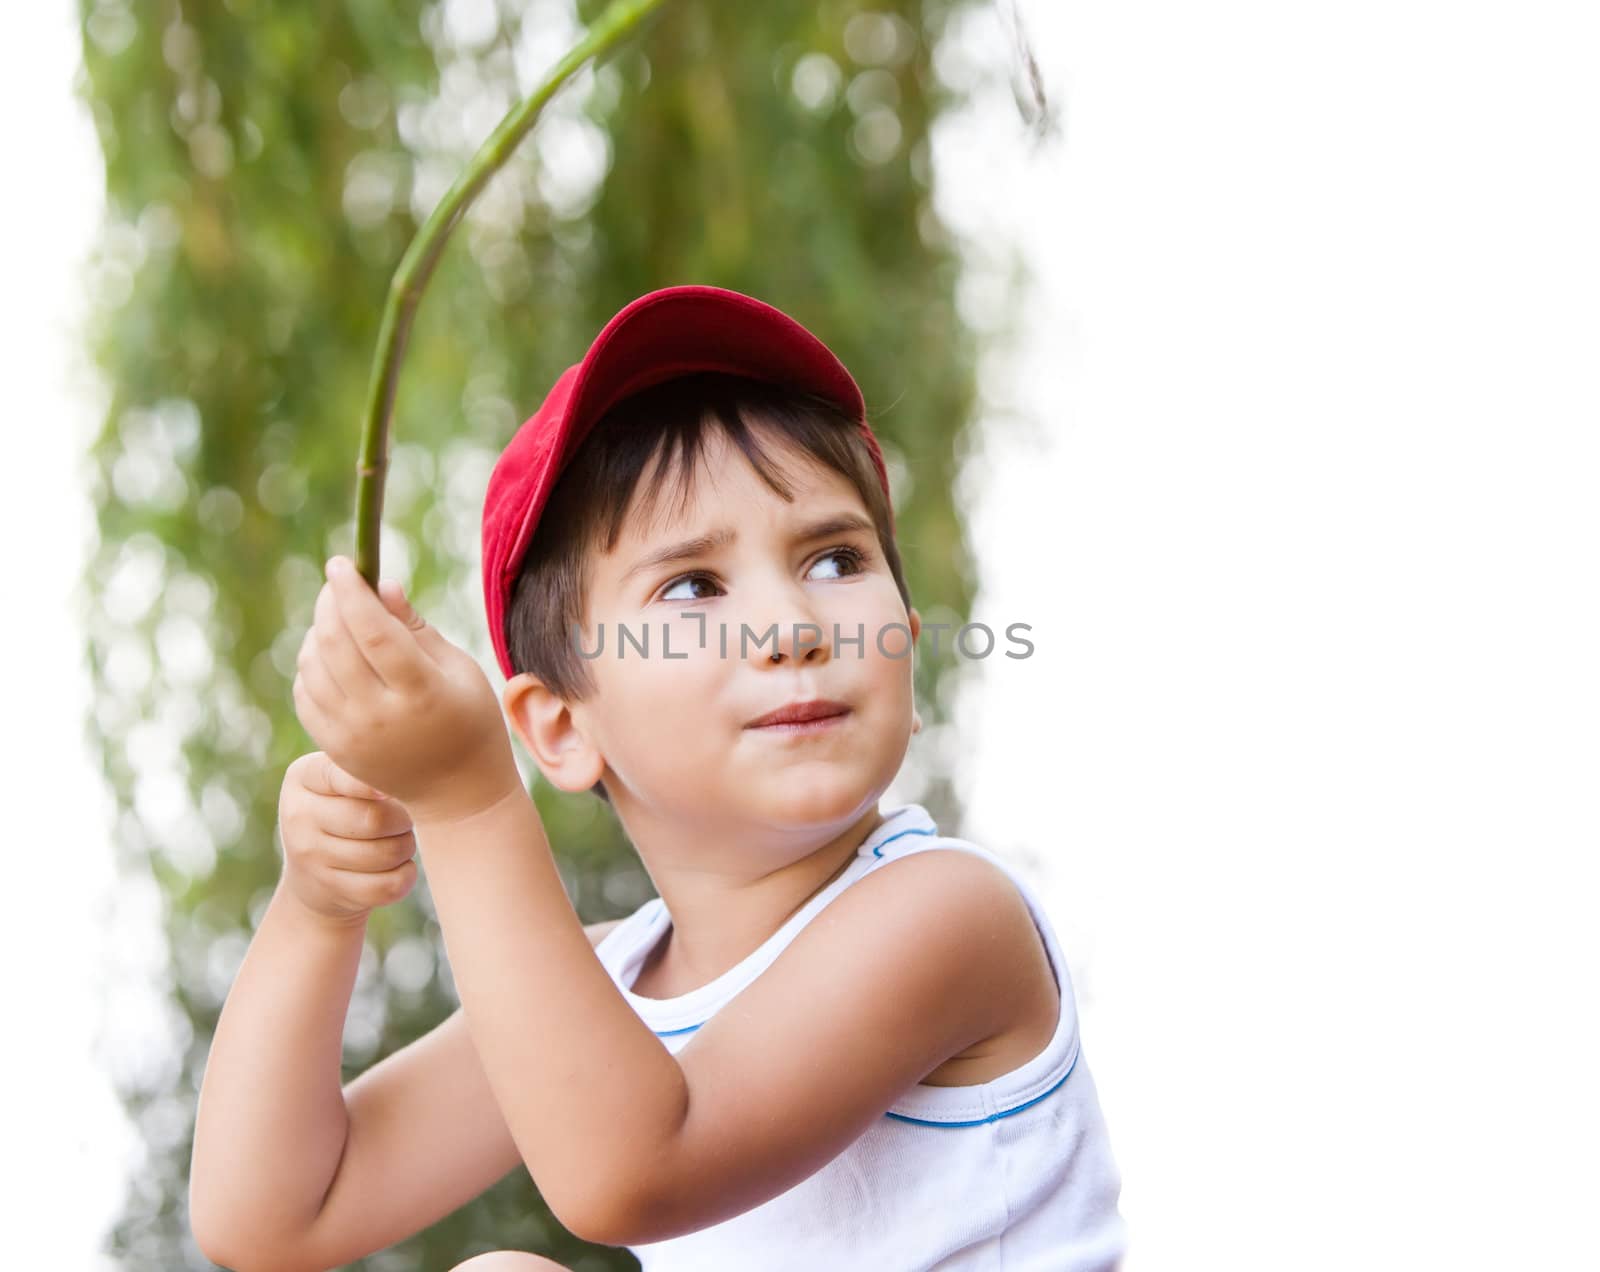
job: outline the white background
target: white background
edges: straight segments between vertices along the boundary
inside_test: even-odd
[[[1003,88],[941,133],[934,152],[943,212],[975,242],[1016,242],[1037,276],[1018,351],[985,364],[989,440],[970,470],[982,588],[973,620],[1033,623],[1033,659],[989,658],[953,737],[970,783],[971,836],[1028,865],[1072,958],[1085,1042],[1123,1172],[1131,1268],[1596,1267],[1596,907],[1600,733],[1600,374],[1600,91],[1593,10],[1581,4],[1033,2],[1021,5],[1063,133],[1035,153]],[[78,460],[99,411],[68,337],[85,301],[80,267],[101,203],[95,140],[70,94],[77,36],[66,4],[20,8],[0,54],[0,137],[7,160],[0,317],[12,456],[0,509],[7,548],[5,780],[8,1008],[5,1194],[23,1218],[7,1235],[14,1265],[86,1268],[135,1158],[92,1046],[95,987],[153,958],[154,915],[109,892],[108,805],[80,738],[88,701],[72,589],[91,540]],[[1005,27],[993,13],[966,24],[946,70],[1005,62]],[[977,257],[962,301],[975,323],[995,320],[985,261]]]

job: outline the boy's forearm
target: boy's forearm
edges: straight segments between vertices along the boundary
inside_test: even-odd
[[[536,809],[525,791],[516,788],[492,808],[463,823],[431,824],[418,817],[417,838],[467,1024],[486,1075],[525,1163],[557,1217],[586,1236],[600,1240],[649,1184],[645,1176],[683,1123],[689,1095],[681,1067],[625,1001],[600,963],[565,892]]]
[[[221,1013],[202,1081],[190,1178],[191,1225],[205,1251],[263,1253],[290,1244],[316,1217],[342,1155],[348,1124],[341,1079],[342,1034],[363,945],[365,921],[338,928],[300,910],[279,886],[260,922]]]

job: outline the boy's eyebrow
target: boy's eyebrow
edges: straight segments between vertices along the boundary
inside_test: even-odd
[[[710,533],[664,547],[648,554],[629,567],[622,576],[623,583],[636,574],[671,562],[705,555],[736,540],[738,534],[732,527],[724,527]],[[794,536],[796,542],[806,542],[843,533],[856,532],[875,533],[876,528],[870,520],[856,513],[846,512],[820,519],[802,526]]]
[[[736,537],[736,533],[731,527],[724,527],[709,534],[664,547],[648,554],[636,562],[623,573],[621,581],[625,582],[636,574],[673,561],[705,555],[719,547],[732,543]]]

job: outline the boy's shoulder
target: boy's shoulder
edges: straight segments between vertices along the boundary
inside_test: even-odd
[[[980,1028],[987,1021],[992,1033],[1008,1026],[1022,1007],[1018,991],[1029,982],[1023,971],[1038,969],[1042,936],[1025,893],[999,856],[969,841],[935,832],[886,844],[859,877],[830,900],[796,936],[785,954],[827,981],[839,975],[843,960],[890,986],[899,984],[912,995],[917,981],[943,982],[942,1005]]]
[[[910,844],[890,846],[868,866],[860,879],[840,893],[828,908],[840,919],[893,923],[904,927],[909,935],[919,928],[927,930],[930,940],[952,941],[964,933],[974,936],[1010,928],[1036,942],[1035,926],[1030,907],[1015,877],[997,855],[967,840],[936,834]]]
[[[911,899],[938,905],[977,905],[997,918],[997,910],[1013,917],[1029,917],[1029,907],[1021,881],[1001,856],[966,838],[943,833],[919,805],[907,805],[891,814],[862,846],[861,855],[871,859],[857,884],[845,890],[840,899],[893,865],[896,878],[914,891]]]

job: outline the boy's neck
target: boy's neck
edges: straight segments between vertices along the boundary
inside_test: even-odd
[[[821,843],[809,846],[784,835],[739,834],[735,843],[693,827],[659,827],[633,809],[624,821],[672,919],[672,931],[641,971],[649,973],[655,997],[678,996],[711,981],[744,959],[847,868],[862,844],[883,820],[876,801]],[[707,852],[707,838],[724,839],[713,852]]]

